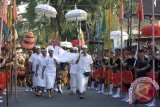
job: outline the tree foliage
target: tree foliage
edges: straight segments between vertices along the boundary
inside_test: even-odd
[[[92,36],[95,36],[95,28],[96,22],[98,15],[99,10],[100,10],[101,16],[101,21],[103,16],[103,11],[107,11],[109,8],[109,0],[48,0],[17,0],[17,3],[18,5],[26,3],[28,4],[27,9],[27,13],[23,14],[22,15],[23,18],[27,19],[29,25],[28,30],[30,31],[34,31],[36,35],[39,35],[39,33],[41,37],[41,41],[46,42],[48,42],[48,40],[46,39],[54,37],[56,31],[59,31],[61,39],[62,40],[66,40],[66,39],[70,40],[78,38],[77,37],[76,23],[73,22],[73,23],[66,22],[65,17],[64,17],[67,12],[72,9],[74,9],[74,5],[77,4],[77,7],[81,9],[83,9],[88,13],[88,17],[87,21],[83,22],[82,23],[82,27],[87,23],[89,27],[89,31]],[[57,15],[56,19],[54,18],[50,18],[36,15],[35,12],[35,7],[36,7],[38,3],[48,3],[48,1],[50,5],[56,8],[58,14]],[[114,13],[114,15],[112,17],[112,30],[117,30],[118,28],[117,26],[119,22],[118,21],[118,17],[117,17],[119,13],[120,0],[110,0],[112,1],[111,4],[112,10]],[[128,0],[124,0],[124,3],[127,4]],[[22,22],[21,20],[19,23],[19,26],[21,26]],[[21,31],[22,27],[19,27],[19,31]],[[86,29],[82,28],[83,31],[86,31],[84,30]]]

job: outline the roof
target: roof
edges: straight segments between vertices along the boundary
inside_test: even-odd
[[[152,0],[143,0],[144,14],[146,16],[152,16]],[[160,0],[157,0],[157,3],[155,9],[155,16],[160,17]],[[133,1],[138,3],[139,0],[135,0]]]

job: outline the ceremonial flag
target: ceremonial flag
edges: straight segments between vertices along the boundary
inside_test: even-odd
[[[96,27],[96,36],[99,37],[100,37],[100,13],[99,13],[97,22]]]
[[[144,15],[143,4],[143,0],[139,0],[139,4],[138,9],[136,14],[139,20],[140,21],[144,20]]]
[[[6,25],[7,21],[7,0],[3,0],[3,3],[0,7],[0,16],[3,20]]]
[[[9,28],[7,24],[5,24],[5,35],[7,38],[8,39],[9,39],[10,33],[10,32]]]
[[[57,42],[59,42],[59,32],[57,30],[55,37],[55,39],[54,37],[52,41],[52,45],[55,49],[55,46],[57,46]]]
[[[110,8],[107,13],[107,18],[106,16],[107,21],[107,25],[109,29],[111,26],[111,13],[112,15],[111,10]]]
[[[16,0],[14,0],[13,3],[13,18],[16,22],[18,19],[17,11]]]
[[[85,43],[84,38],[84,34],[81,28],[80,29],[80,39],[82,42],[82,44]]]
[[[14,30],[14,35],[15,41],[18,37],[17,30],[15,28]]]
[[[86,41],[89,40],[89,32],[87,23],[86,22],[85,33],[85,39]]]
[[[124,18],[124,9],[123,0],[121,0],[120,10],[119,19],[121,22]]]
[[[12,23],[13,25],[12,20],[12,5],[10,5],[9,8],[8,21],[9,28],[12,29]]]
[[[102,31],[105,33],[107,29],[106,24],[106,17],[105,12],[104,10],[103,14],[102,27]]]

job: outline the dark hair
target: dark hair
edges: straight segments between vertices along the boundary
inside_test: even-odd
[[[137,52],[141,53],[144,52],[144,51],[145,50],[141,49]]]

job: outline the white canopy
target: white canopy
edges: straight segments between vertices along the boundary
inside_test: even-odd
[[[57,14],[57,12],[55,8],[47,4],[39,4],[41,5],[37,5],[35,8],[35,12],[39,15],[43,15],[42,16],[44,15],[48,17],[52,17],[55,18]]]
[[[77,9],[76,5],[75,4],[75,9],[68,12],[67,12],[65,16],[66,20],[66,21],[70,22],[75,21],[82,21],[87,19],[87,12],[83,11],[85,10]]]

